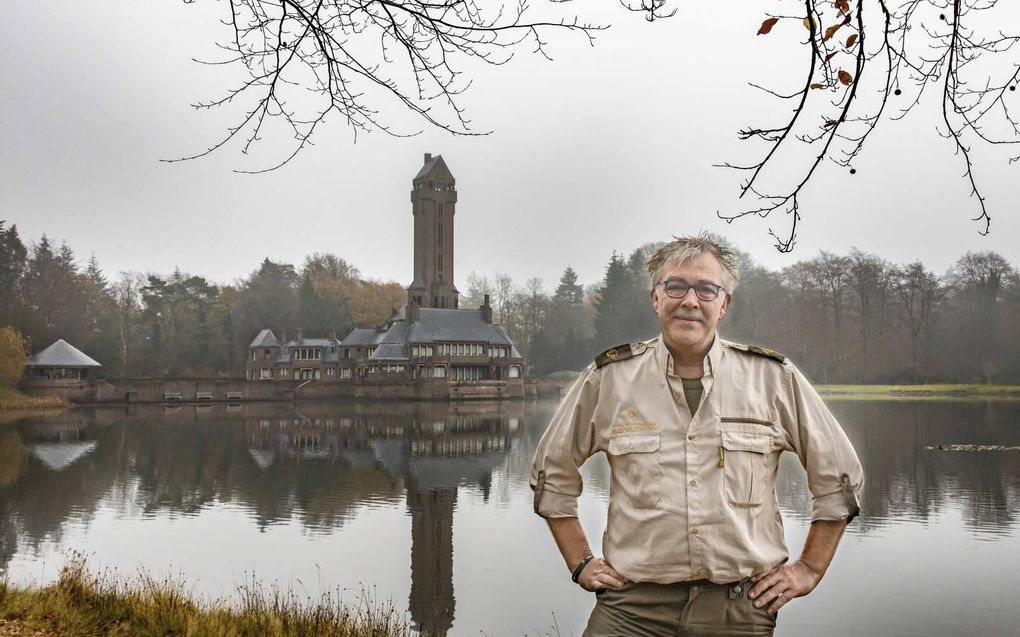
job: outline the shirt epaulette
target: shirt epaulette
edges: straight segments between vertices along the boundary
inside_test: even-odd
[[[737,350],[770,358],[784,364],[787,360],[786,356],[769,348],[765,348],[753,345],[748,345],[736,343],[726,343],[727,346]]]
[[[595,357],[595,363],[596,367],[600,368],[608,364],[628,359],[645,352],[650,349],[647,343],[643,342],[634,342],[613,347],[606,350]]]

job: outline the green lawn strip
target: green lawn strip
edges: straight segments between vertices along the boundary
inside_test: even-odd
[[[175,635],[238,637],[256,636],[279,637],[315,636],[330,637],[410,637],[413,632],[407,619],[390,604],[379,604],[364,595],[356,605],[346,605],[333,595],[325,593],[317,600],[302,599],[292,592],[284,592],[274,587],[267,591],[256,585],[245,585],[239,589],[240,604],[230,605],[220,602],[209,604],[199,602],[188,592],[182,579],[166,578],[158,580],[144,574],[130,581],[106,575],[89,574],[82,558],[74,557],[63,569],[57,582],[44,588],[17,589],[0,581],[0,617],[30,630],[52,631],[56,634],[83,637],[148,637]]]

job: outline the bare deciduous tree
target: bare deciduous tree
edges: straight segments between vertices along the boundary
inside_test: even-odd
[[[198,158],[238,139],[245,154],[266,132],[272,121],[282,126],[295,139],[290,153],[277,163],[260,170],[242,172],[266,172],[287,163],[308,144],[319,126],[330,116],[339,116],[355,133],[377,130],[396,135],[411,135],[417,132],[393,129],[384,114],[393,108],[410,110],[430,125],[461,135],[485,134],[473,129],[458,98],[472,83],[460,70],[469,59],[492,65],[506,64],[518,50],[529,48],[547,57],[545,35],[555,31],[577,32],[591,41],[594,32],[603,27],[571,20],[554,21],[528,20],[528,4],[522,0],[514,7],[477,3],[473,0],[229,0],[227,22],[233,37],[220,44],[227,57],[206,63],[240,66],[245,79],[218,98],[194,105],[200,109],[231,107],[239,109],[239,119],[220,140],[198,154],[169,161]]]
[[[931,338],[934,324],[938,315],[938,307],[946,294],[946,289],[941,279],[933,273],[927,270],[922,263],[918,261],[897,269],[894,284],[905,314],[906,324],[911,340],[912,368],[915,380],[920,377],[923,383],[927,383],[931,365]],[[923,352],[924,366],[923,374],[919,373],[919,357]]]
[[[825,159],[854,173],[854,164],[877,125],[885,118],[899,120],[917,106],[926,92],[937,92],[941,101],[939,132],[950,141],[963,166],[963,173],[978,204],[979,234],[989,233],[991,217],[974,171],[973,144],[1007,145],[1020,144],[1020,126],[1008,103],[1020,76],[1020,65],[1011,58],[1020,36],[1007,34],[991,14],[999,0],[906,0],[897,5],[890,0],[797,0],[798,11],[792,14],[774,14],[765,19],[757,34],[768,35],[780,21],[804,23],[804,73],[798,89],[787,93],[758,86],[772,96],[792,103],[791,115],[782,122],[764,127],[750,126],[740,131],[740,139],[764,141],[765,148],[758,160],[745,165],[723,164],[750,173],[741,186],[740,197],[750,194],[758,201],[738,213],[720,216],[731,221],[751,214],[766,217],[777,210],[790,216],[789,229],[781,234],[771,231],[779,251],[788,252],[794,247],[800,215],[800,195]],[[779,186],[762,186],[766,170],[784,164],[789,147],[799,142],[811,147],[800,167]]]
[[[790,113],[776,123],[750,125],[739,131],[739,138],[763,143],[751,162],[721,164],[748,173],[738,193],[756,201],[736,212],[718,214],[729,221],[753,215],[767,217],[777,210],[790,219],[785,230],[770,230],[780,252],[793,250],[801,217],[801,195],[826,160],[854,174],[854,164],[879,123],[898,120],[917,107],[926,93],[941,101],[936,126],[955,152],[977,208],[978,233],[989,233],[991,218],[975,166],[974,145],[1008,146],[1020,144],[1020,121],[1009,108],[1020,76],[1016,55],[1020,36],[1007,33],[993,10],[1007,6],[1002,0],[776,0],[794,8],[766,15],[757,35],[794,33],[804,47],[796,89],[784,90],[755,85],[770,96],[791,104]],[[513,6],[480,4],[473,0],[228,0],[226,22],[233,37],[221,44],[227,57],[208,63],[234,65],[243,69],[243,81],[215,99],[195,105],[200,109],[236,107],[237,119],[220,140],[186,160],[205,155],[236,139],[245,154],[276,124],[294,138],[292,149],[281,159],[256,173],[284,165],[309,144],[326,117],[339,116],[356,134],[376,130],[395,135],[413,135],[420,131],[394,129],[387,114],[395,110],[411,110],[423,123],[460,135],[486,134],[473,128],[459,99],[469,86],[470,60],[501,66],[523,49],[546,56],[546,37],[555,32],[574,32],[590,40],[602,26],[571,19],[556,21],[531,20],[526,0]],[[680,6],[672,0],[621,0],[626,9],[643,13],[649,21],[674,16]]]

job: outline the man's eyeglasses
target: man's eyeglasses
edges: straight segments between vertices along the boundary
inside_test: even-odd
[[[662,286],[665,293],[668,297],[676,299],[681,299],[685,297],[689,290],[693,288],[696,295],[701,301],[709,302],[717,299],[722,287],[719,285],[708,283],[700,283],[692,285],[681,279],[666,279],[657,284]]]

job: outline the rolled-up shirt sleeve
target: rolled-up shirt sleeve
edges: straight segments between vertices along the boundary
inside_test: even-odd
[[[579,468],[596,450],[596,432],[593,419],[598,400],[600,371],[591,365],[577,379],[564,398],[539,442],[532,465],[529,482],[534,492],[534,508],[536,513],[544,518],[577,517],[577,501],[583,486]]]
[[[808,486],[812,496],[812,520],[851,520],[860,513],[860,498],[864,480],[863,469],[856,453],[842,428],[812,386],[794,366],[790,365],[783,419],[790,443],[807,473]]]

